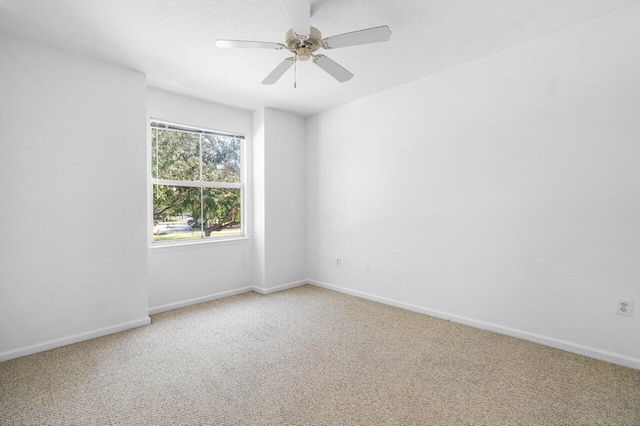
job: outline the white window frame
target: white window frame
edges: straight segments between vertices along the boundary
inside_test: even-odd
[[[182,245],[207,244],[243,240],[247,238],[247,217],[246,188],[245,182],[246,178],[246,134],[213,130],[205,127],[180,124],[166,120],[150,117],[148,121],[149,136],[147,156],[148,168],[149,213],[152,224],[154,220],[153,215],[154,208],[153,197],[153,185],[160,185],[205,188],[221,188],[240,189],[241,217],[241,235],[221,237],[207,237],[203,235],[198,239],[191,239],[168,241],[153,241],[153,225],[150,229],[149,236],[149,248],[184,246]],[[240,183],[202,181],[202,136],[200,140],[200,179],[188,181],[153,178],[153,165],[151,161],[153,145],[151,128],[159,128],[165,130],[189,132],[202,135],[206,133],[211,133],[240,139]],[[166,126],[152,126],[157,124]]]

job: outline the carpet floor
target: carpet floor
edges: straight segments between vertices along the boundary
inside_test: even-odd
[[[236,424],[365,425],[640,425],[640,371],[626,368],[528,342],[306,285],[267,296],[249,293],[152,316],[152,325],[0,363],[0,424],[93,425]]]

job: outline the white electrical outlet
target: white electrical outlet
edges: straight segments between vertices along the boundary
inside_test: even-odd
[[[616,313],[620,315],[631,316],[632,316],[633,305],[633,301],[627,300],[618,299]]]
[[[368,262],[367,261],[364,265],[364,268],[366,272],[370,272],[371,270],[371,264]]]
[[[336,267],[341,267],[341,258],[337,258],[335,263]]]

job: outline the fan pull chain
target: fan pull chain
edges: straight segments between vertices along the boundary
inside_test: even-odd
[[[294,60],[294,89],[297,88],[297,55],[296,58]]]

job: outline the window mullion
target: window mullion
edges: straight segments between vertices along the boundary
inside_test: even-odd
[[[186,181],[180,180],[158,179],[151,179],[152,184],[157,185],[177,186],[194,187],[198,188],[202,186],[202,182],[198,181]]]
[[[216,182],[200,182],[201,186],[205,187],[206,188],[221,188],[238,189],[242,188],[242,184],[240,183],[236,183]]]
[[[168,179],[151,179],[151,183],[155,185],[182,186],[193,187],[200,188],[198,187],[211,188],[219,188],[240,189],[244,186],[242,183],[215,182],[197,181],[170,180]]]

